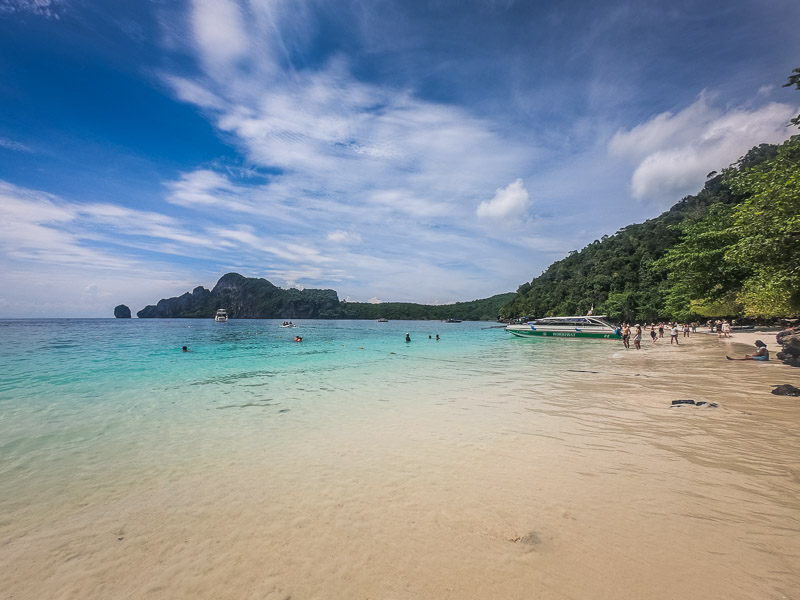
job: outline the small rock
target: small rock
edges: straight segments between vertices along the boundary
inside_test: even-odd
[[[798,388],[789,384],[783,384],[781,385],[775,386],[771,393],[776,395],[789,396],[800,396],[800,388]]]

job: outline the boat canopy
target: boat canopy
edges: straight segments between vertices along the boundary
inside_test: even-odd
[[[562,325],[585,326],[589,325],[604,326],[611,326],[604,320],[606,316],[602,316],[578,316],[556,317],[547,317],[533,320],[528,322],[537,325]]]

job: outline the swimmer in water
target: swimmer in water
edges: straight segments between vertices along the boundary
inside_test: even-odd
[[[411,340],[410,335],[407,331],[405,339],[406,342],[410,342]]]

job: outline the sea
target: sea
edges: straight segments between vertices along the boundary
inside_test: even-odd
[[[657,598],[793,598],[800,587],[800,438],[797,400],[769,397],[769,384],[782,373],[777,366],[724,362],[715,336],[696,336],[678,348],[658,344],[636,352],[613,340],[521,339],[488,322],[296,320],[296,328],[281,328],[282,320],[140,319],[0,320],[0,565],[0,598]],[[705,404],[673,407],[672,401],[683,397]]]

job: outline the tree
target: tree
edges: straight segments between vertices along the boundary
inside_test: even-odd
[[[792,73],[788,78],[787,83],[781,87],[790,87],[794,86],[800,91],[800,68],[795,68]],[[790,120],[790,123],[796,126],[800,127],[800,114]]]
[[[742,171],[732,171],[726,176],[732,191],[749,197],[734,209],[732,230],[736,240],[725,253],[726,261],[750,272],[750,276],[744,280],[739,298],[743,305],[746,314],[754,316],[788,316],[800,313],[800,135],[793,137],[778,148],[774,158]]]

